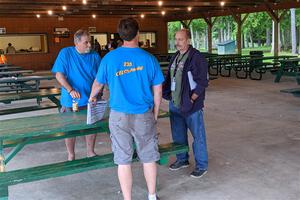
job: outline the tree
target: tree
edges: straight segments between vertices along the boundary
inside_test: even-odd
[[[192,36],[192,43],[194,47],[198,49],[203,48],[205,48],[206,45],[205,44],[206,32],[207,26],[206,22],[202,19],[195,19],[191,22],[190,27],[190,28]]]
[[[291,10],[290,8],[291,16],[291,30],[292,46],[292,54],[296,54],[297,43],[296,36],[296,21],[295,17],[296,13],[294,8],[292,8]]]
[[[174,21],[176,22],[169,22],[168,25],[168,37],[169,45],[168,43],[169,48],[167,48],[171,51],[175,51],[176,50],[175,47],[175,38],[174,40],[175,34],[176,32],[181,29],[181,23],[178,21]]]
[[[266,12],[259,12],[257,13],[250,13],[243,25],[243,35],[244,33],[246,44],[250,38],[251,44],[251,46],[254,47],[254,43],[256,43],[260,46],[263,44],[265,44],[268,37],[269,36],[265,33],[268,32],[265,30],[269,29],[270,31],[271,27],[271,19]]]

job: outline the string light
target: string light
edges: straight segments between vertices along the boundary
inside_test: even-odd
[[[162,6],[163,2],[162,1],[158,1],[158,5],[161,6]]]
[[[160,13],[164,16],[166,13],[167,12],[163,11]]]
[[[224,6],[225,4],[224,0],[223,2],[222,0],[220,3],[221,6]]]
[[[36,14],[36,17],[39,18],[40,18],[40,14]]]
[[[95,20],[96,16],[94,13],[92,16]]]
[[[141,14],[141,18],[144,18],[146,16],[143,14]]]
[[[187,8],[189,12],[192,10],[192,7],[189,7]]]
[[[52,10],[48,10],[48,15],[52,15],[53,13],[53,11]]]
[[[66,6],[62,6],[62,10],[66,11],[67,9],[67,7]]]

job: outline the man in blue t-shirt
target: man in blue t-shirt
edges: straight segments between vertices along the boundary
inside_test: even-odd
[[[75,47],[67,47],[62,49],[59,54],[56,60],[52,69],[52,72],[56,74],[56,79],[62,85],[61,92],[61,97],[60,99],[62,107],[61,112],[67,112],[72,111],[72,102],[74,101],[78,102],[79,110],[86,108],[90,94],[92,85],[97,73],[100,63],[101,59],[97,53],[91,50],[90,35],[86,30],[78,30],[74,35],[74,39]],[[87,155],[88,157],[92,157],[96,155],[94,150],[96,135],[86,135]],[[68,160],[75,160],[75,137],[73,138],[69,138],[65,140],[67,148],[68,154]]]
[[[112,143],[112,149],[114,153],[114,161],[118,166],[118,175],[124,199],[131,200],[132,177],[131,166],[133,151],[133,140],[134,140],[139,159],[143,164],[145,178],[147,183],[149,193],[148,200],[156,200],[156,178],[157,172],[156,163],[160,158],[158,150],[158,141],[156,129],[156,123],[162,96],[162,83],[164,80],[159,64],[155,57],[137,46],[139,37],[137,21],[132,18],[128,18],[120,21],[118,28],[119,35],[124,41],[124,45],[108,53],[103,59],[94,82],[90,98],[90,102],[95,102],[97,95],[105,84],[108,85],[110,93],[110,105],[111,111],[109,119],[109,125]]]

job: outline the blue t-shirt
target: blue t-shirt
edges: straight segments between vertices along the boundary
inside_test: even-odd
[[[95,80],[98,69],[99,68],[101,59],[97,53],[93,51],[89,53],[83,54],[78,53],[75,47],[66,47],[61,50],[56,60],[52,69],[52,73],[61,72],[65,76],[68,82],[72,87],[75,90],[79,92],[81,97],[78,101],[78,106],[86,106],[91,92],[91,88],[94,80]],[[72,98],[65,88],[62,87],[60,101],[62,106],[68,107],[72,107]]]
[[[161,84],[164,80],[159,64],[156,58],[147,52],[140,48],[119,47],[106,55],[101,62],[96,79],[98,83],[104,84],[108,84],[110,92],[110,106],[113,110],[129,114],[141,114],[153,108],[154,102],[152,90],[152,86]]]

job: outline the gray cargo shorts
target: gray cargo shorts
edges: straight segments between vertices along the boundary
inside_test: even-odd
[[[126,165],[131,163],[134,150],[133,147],[133,141],[135,142],[136,146],[137,153],[139,158],[142,163],[149,163],[158,161],[160,159],[160,155],[158,149],[158,138],[156,129],[156,125],[152,111],[150,110],[145,113],[141,114],[127,114],[111,110],[109,119],[109,123],[110,135],[112,143],[112,150],[114,154],[114,163],[118,165]]]

